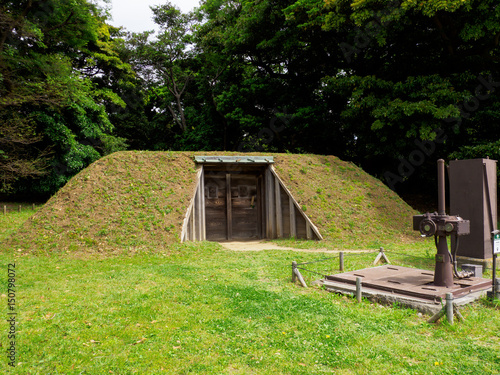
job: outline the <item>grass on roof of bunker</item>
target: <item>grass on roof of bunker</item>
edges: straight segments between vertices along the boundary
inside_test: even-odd
[[[379,180],[368,174],[354,164],[345,162],[334,156],[280,154],[276,159],[275,167],[279,175],[299,203],[302,209],[319,229],[324,238],[326,246],[355,248],[362,247],[378,247],[388,242],[409,243],[419,239],[411,229],[411,216],[417,213],[399,197]],[[312,241],[307,241],[303,244],[307,247],[319,246]],[[297,241],[288,241],[300,246]]]
[[[165,244],[179,241],[179,228],[182,224],[183,218],[191,197],[190,193],[196,181],[196,171],[191,159],[187,155],[162,152],[120,152],[100,159],[74,177],[35,214],[20,229],[12,240],[12,245],[20,247],[30,246],[32,251],[75,251],[84,249],[100,252],[107,252],[116,249],[128,249],[132,251],[144,247],[158,246],[163,248]]]
[[[232,155],[227,152],[119,152],[105,157],[94,163],[73,178],[22,226],[8,242],[8,248],[36,253],[51,252],[70,252],[113,253],[162,250],[179,241],[183,220],[194,190],[196,181],[196,166],[192,157],[197,154],[215,154]],[[402,200],[382,183],[351,163],[345,162],[333,156],[273,154],[275,158],[275,167],[278,173],[301,207],[319,229],[325,240],[319,244],[313,241],[281,241],[298,247],[343,248],[378,247],[390,243],[409,243],[419,239],[411,230],[411,216],[416,213]]]

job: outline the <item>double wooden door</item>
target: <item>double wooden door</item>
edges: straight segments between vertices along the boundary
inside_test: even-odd
[[[205,192],[205,205],[206,237],[208,241],[242,240],[258,239],[262,237],[262,198],[262,175],[226,172],[210,172],[205,174],[204,188]]]

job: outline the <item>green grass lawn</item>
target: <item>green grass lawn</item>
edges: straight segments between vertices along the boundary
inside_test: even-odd
[[[450,326],[445,320],[433,326],[425,322],[429,317],[395,306],[382,306],[365,301],[359,304],[354,299],[326,292],[318,287],[302,288],[290,282],[291,261],[309,261],[333,256],[329,254],[286,251],[233,252],[212,243],[191,243],[137,254],[104,257],[67,255],[61,254],[49,256],[17,255],[15,249],[0,251],[0,285],[3,316],[0,320],[1,368],[7,367],[7,264],[16,263],[17,354],[15,374],[367,374],[500,374],[500,310],[498,305],[483,300],[462,309],[465,321]],[[374,259],[373,253],[346,259],[346,267],[357,267]],[[419,244],[410,253],[424,256],[430,250],[428,244]]]

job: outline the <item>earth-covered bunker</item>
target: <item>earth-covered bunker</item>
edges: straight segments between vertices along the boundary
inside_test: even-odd
[[[200,241],[205,240],[214,241],[249,240],[283,238],[289,237],[318,240],[323,238],[316,227],[302,210],[273,167],[274,161],[273,156],[194,156],[198,168],[196,189],[187,211],[182,230],[181,241]]]

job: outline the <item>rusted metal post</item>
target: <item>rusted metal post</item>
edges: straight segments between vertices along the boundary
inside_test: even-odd
[[[344,252],[342,251],[340,252],[339,253],[339,270],[340,272],[344,272]]]
[[[448,249],[447,238],[447,234],[442,230],[438,230],[437,235],[437,250],[435,267],[434,284],[436,286],[452,287],[454,285],[453,276],[453,268],[450,253]],[[445,167],[443,158],[437,161],[438,167],[438,214],[443,217],[443,221],[446,220],[445,203]],[[440,225],[444,226],[444,223]],[[438,227],[439,229],[439,222]]]
[[[437,162],[438,172],[438,214],[441,215],[446,215],[445,208],[445,163],[443,159],[439,159]]]
[[[434,284],[436,286],[453,287],[454,283],[453,278],[453,271],[450,253],[448,250],[447,237],[443,235],[438,235],[437,250],[435,267]]]
[[[444,160],[439,159],[437,164],[438,168],[438,213],[429,213],[413,216],[413,224],[414,230],[419,230],[422,236],[435,238],[437,250],[433,285],[437,286],[452,287],[454,284],[453,280],[454,272],[457,278],[463,278],[468,276],[453,269],[453,259],[456,255],[456,247],[458,242],[455,242],[455,249],[452,256],[448,249],[447,236],[454,236],[457,241],[459,236],[470,234],[470,220],[465,220],[458,216],[446,215],[445,208],[445,169]]]

